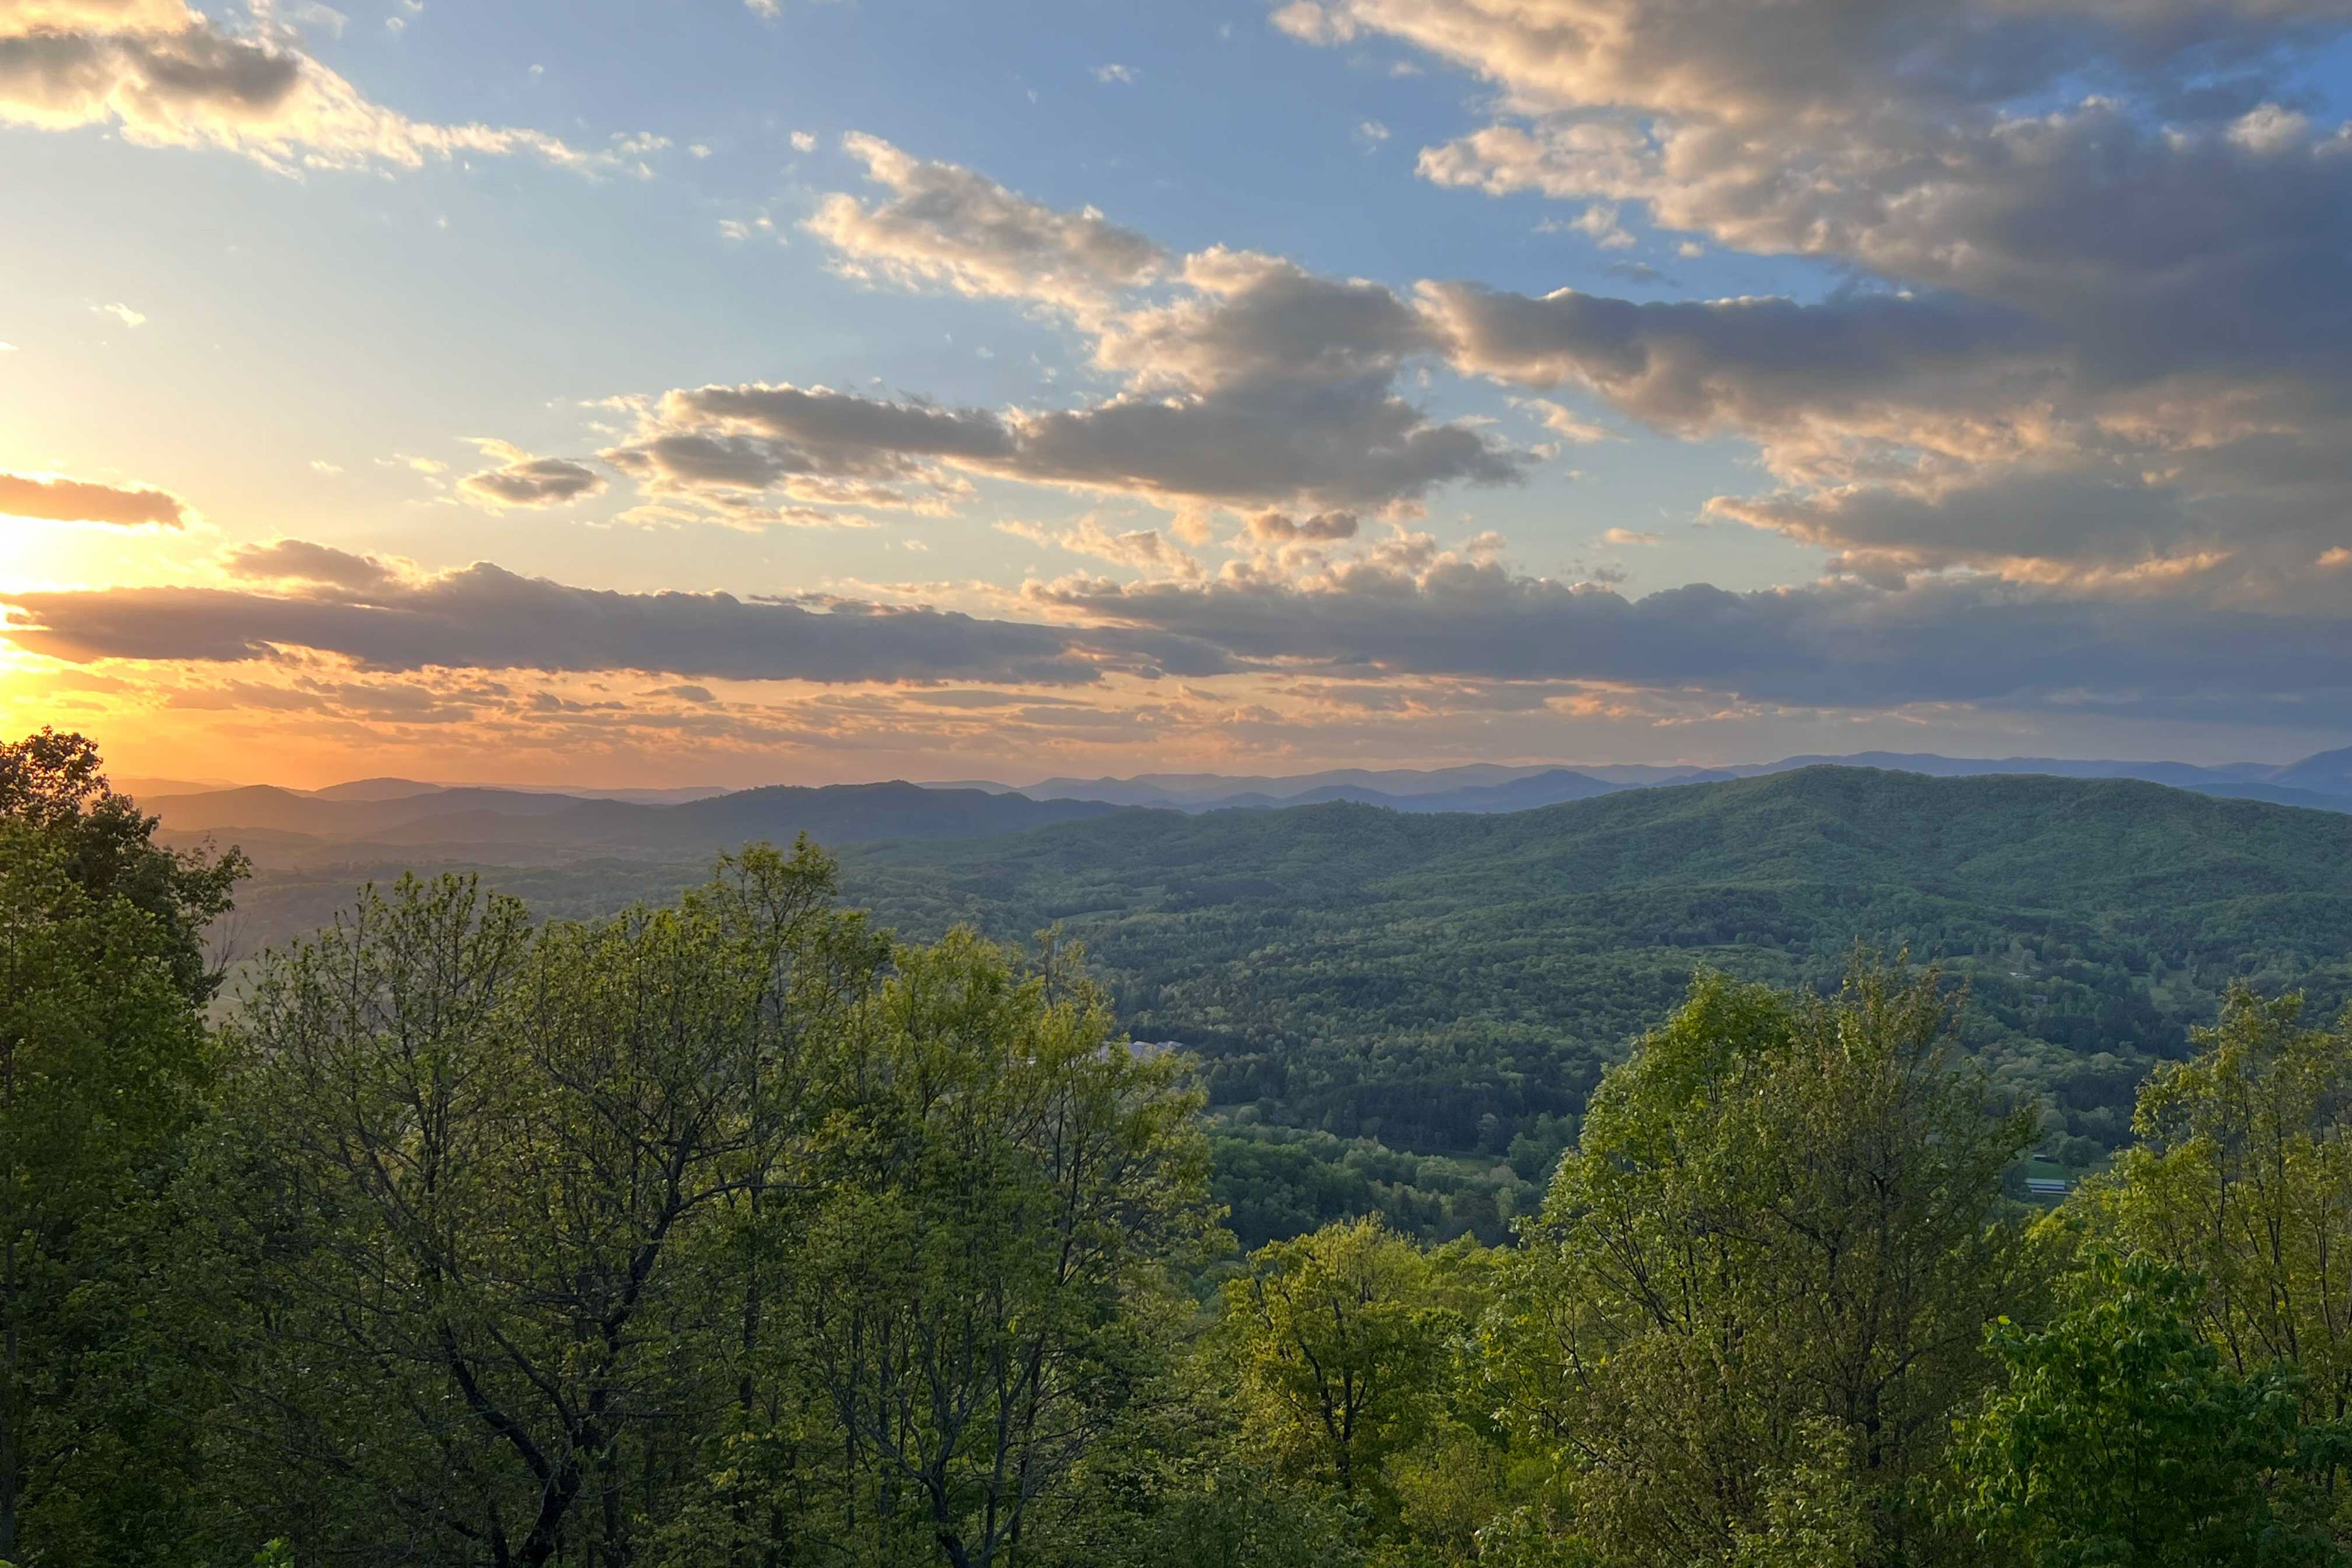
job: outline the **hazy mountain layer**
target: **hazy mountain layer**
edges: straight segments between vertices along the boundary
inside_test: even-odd
[[[336,798],[260,786],[143,802],[163,819],[165,842],[184,843],[202,838],[238,845],[267,867],[331,866],[377,859],[435,863],[456,859],[497,864],[541,864],[586,857],[653,858],[707,855],[756,837],[788,843],[802,831],[833,845],[884,838],[992,835],[1118,810],[1097,802],[1034,800],[1020,795],[934,790],[896,782],[808,789],[784,786],[744,791],[670,805],[512,791],[454,788],[389,798]]]

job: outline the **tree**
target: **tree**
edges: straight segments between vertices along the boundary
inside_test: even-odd
[[[2124,1259],[2099,1248],[2070,1285],[2065,1312],[2045,1329],[2031,1331],[2002,1321],[1990,1339],[2010,1379],[1960,1430],[1955,1514],[2000,1561],[2034,1568],[2231,1568],[2340,1562],[2315,1517],[2321,1495],[2300,1480],[2315,1455],[2342,1447],[2342,1429],[2299,1430],[2300,1374],[2280,1363],[2242,1376],[2226,1366],[2197,1327],[2203,1292],[2196,1278],[2141,1254]]]
[[[1170,1268],[1195,1256],[1210,1232],[1206,1150],[1180,1059],[1120,1040],[1101,995],[1075,977],[1076,951],[1049,949],[1040,972],[1022,975],[1003,951],[960,930],[931,949],[899,948],[894,974],[865,1014],[810,1171],[824,1196],[812,1218],[796,1282],[802,1350],[838,1437],[840,1460],[824,1481],[837,1500],[836,1531],[889,1562],[932,1556],[956,1568],[987,1568],[1017,1552],[1034,1511],[1160,1369],[1188,1303],[1175,1294]]]
[[[2248,1376],[2273,1361],[2293,1361],[2302,1369],[2307,1415],[2325,1422],[2352,1418],[2352,1010],[2331,1029],[2305,1027],[2299,994],[2267,1002],[2242,984],[2229,990],[2215,1026],[2196,1031],[2197,1057],[2159,1069],[2141,1092],[2134,1124],[2141,1142],[2119,1156],[2112,1180],[2085,1190],[2083,1207],[2127,1247],[2141,1249],[2201,1279],[2197,1317],[2238,1375]]]
[[[1451,1338],[1461,1331],[1461,1319],[1441,1304],[1428,1256],[1375,1217],[1368,1216],[1263,1247],[1250,1258],[1248,1273],[1223,1287],[1226,1327],[1233,1339],[1241,1422],[1251,1440],[1289,1470],[1353,1493],[1362,1485],[1379,1485],[1382,1462],[1409,1446],[1436,1414]]]
[[[1683,1006],[1605,1079],[1507,1279],[1487,1337],[1499,1396],[1520,1441],[1557,1455],[1560,1513],[1596,1561],[1633,1564],[1767,1562],[1775,1538],[1850,1537],[1859,1510],[1858,1564],[1927,1560],[1936,1547],[1905,1498],[1937,1461],[1953,1417],[1990,1375],[1983,1326],[2033,1294],[2035,1276],[2022,1225],[2004,1212],[1999,1177],[2032,1135],[2032,1115],[1994,1113],[1979,1079],[1953,1066],[1952,1006],[1933,973],[1912,979],[1859,963],[1838,997],[1825,1000],[1702,977]]]
[[[152,843],[155,824],[107,788],[95,748],[81,736],[43,733],[0,748],[0,1555],[26,1563],[139,1562],[173,1548],[181,1523],[186,1431],[163,1391],[177,1363],[160,1355],[144,1294],[159,1237],[158,1205],[208,1073],[199,1007],[216,980],[202,955],[205,927],[226,908],[241,860],[173,855]]]
[[[56,847],[63,876],[95,899],[120,897],[157,921],[155,938],[166,952],[174,981],[195,1005],[203,1005],[218,990],[222,971],[207,956],[204,943],[209,926],[232,909],[234,886],[251,868],[235,848],[217,856],[164,849],[152,840],[161,819],[141,814],[133,801],[110,788],[96,744],[84,736],[45,729],[26,740],[0,746],[0,818],[18,822],[43,835]]]
[[[1352,1539],[1351,1521],[1336,1499],[1316,1488],[1293,1485],[1237,1454],[1198,1479],[1198,1483],[1160,1500],[1157,1508],[1141,1517],[1119,1521],[1129,1527],[1122,1537],[1107,1542],[1104,1558],[1126,1568],[1344,1568],[1362,1558]]]
[[[793,860],[754,849],[681,907],[530,930],[520,906],[454,877],[366,895],[351,919],[264,966],[229,1037],[239,1161],[222,1190],[246,1195],[240,1294],[218,1310],[255,1327],[241,1357],[247,1417],[342,1503],[340,1512],[281,1521],[299,1551],[460,1556],[498,1564],[541,1564],[570,1552],[607,1566],[634,1561],[647,1516],[661,1517],[689,1484],[703,1429],[689,1415],[728,1409],[761,1307],[722,1242],[730,1214],[772,1183],[798,1116],[803,1063],[825,1021],[800,1011],[826,984],[794,984],[795,959],[841,942],[828,863],[804,846]]]

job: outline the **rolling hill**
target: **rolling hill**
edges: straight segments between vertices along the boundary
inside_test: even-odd
[[[2352,986],[2352,816],[2207,795],[2141,782],[2022,775],[1937,778],[1913,773],[1818,767],[1716,784],[1626,790],[1517,814],[1408,813],[1354,804],[1192,814],[887,786],[846,791],[750,792],[693,805],[505,819],[519,836],[562,823],[575,849],[531,865],[535,846],[496,838],[434,849],[558,916],[672,896],[719,847],[806,827],[841,854],[848,896],[910,934],[931,936],[961,921],[1014,941],[1056,921],[1085,941],[1138,1037],[1181,1041],[1203,1055],[1213,1100],[1233,1114],[1418,1151],[1492,1156],[1577,1109],[1602,1067],[1673,1005],[1698,965],[1783,983],[1833,984],[1856,942],[1945,960],[1972,988],[1968,1042],[2008,1089],[2048,1103],[2054,1131],[2110,1147],[2123,1136],[2133,1089],[2153,1061],[2178,1053],[2230,977],[2310,988],[2315,1005],[2334,1009]],[[379,859],[267,870],[243,892],[234,941],[246,952],[324,921],[364,875],[384,879],[427,856],[378,844]],[[620,855],[593,852],[596,822],[644,823],[635,810],[677,821],[677,836]],[[1066,817],[1029,827],[1024,810]]]
[[[1181,1040],[1205,1055],[1214,1098],[1277,1121],[1424,1150],[1497,1149],[1538,1116],[1573,1111],[1602,1066],[1673,1005],[1696,965],[1782,982],[1833,983],[1855,942],[1944,959],[1972,985],[1969,1043],[2010,1089],[2046,1099],[2069,1132],[2109,1146],[2122,1136],[2132,1089],[2153,1059],[2179,1052],[2229,977],[2310,985],[2315,1005],[2333,1009],[2352,987],[2352,816],[2213,797],[2138,782],[2002,775],[1944,780],[1906,773],[1822,767],[1714,784],[1637,790],[1511,815],[1411,815],[1343,804],[1266,813],[1129,813],[993,840],[867,846],[844,855],[854,897],[923,935],[961,921],[1011,938],[1057,921],[1086,941],[1139,1037]]]

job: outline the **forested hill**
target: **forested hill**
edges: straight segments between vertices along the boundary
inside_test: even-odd
[[[1115,983],[1122,1018],[1139,1038],[1181,1040],[1208,1058],[1219,1103],[1259,1106],[1265,1120],[1425,1151],[1502,1152],[1543,1118],[1574,1110],[1604,1064],[1671,1008],[1699,965],[1778,982],[1829,983],[1856,942],[1948,960],[1973,986],[1971,1042],[2010,1087],[2049,1098],[2073,1135],[2110,1146],[2124,1135],[2133,1089],[2153,1059],[2179,1052],[2229,976],[2311,987],[2315,1007],[2333,1010],[2352,985],[2352,816],[2199,795],[2139,782],[2023,776],[1943,777],[1822,766],[1736,782],[1628,792],[1508,816],[1410,815],[1345,804],[1264,812],[1132,812],[993,839],[867,846],[845,852],[851,896],[917,935],[968,921],[1006,937],[1062,921]]]
[[[2025,775],[1946,777],[1826,765],[1730,782],[1635,790],[1509,815],[1411,814],[1351,804],[1200,814],[1086,806],[1102,815],[994,837],[856,843],[892,824],[861,817],[854,836],[803,818],[829,792],[763,792],[698,804],[708,813],[752,800],[776,808],[706,827],[734,840],[810,828],[842,857],[849,897],[912,936],[932,937],[961,921],[1016,941],[1056,921],[1085,941],[1138,1037],[1182,1041],[1207,1058],[1218,1104],[1272,1127],[1308,1129],[1406,1151],[1507,1158],[1537,1178],[1601,1068],[1673,1008],[1701,965],[1780,984],[1832,984],[1857,942],[1947,962],[1972,985],[1969,1041],[2010,1089],[2044,1099],[2057,1113],[2050,1150],[2071,1146],[2077,1164],[2124,1138],[2133,1089],[2154,1059],[2180,1051],[2230,976],[2311,990],[2315,1009],[2334,1010],[2352,985],[2352,816],[2209,796],[2141,782]],[[350,846],[335,866],[268,868],[240,889],[229,942],[245,954],[327,921],[364,878],[389,883],[407,864],[470,863],[543,915],[593,916],[641,898],[660,902],[703,876],[715,837],[652,855],[545,863],[543,843],[527,832],[461,847]],[[1359,1177],[1410,1186],[1422,1179],[1363,1144]],[[1319,1163],[1357,1157],[1327,1142]],[[1370,1203],[1361,1185],[1329,1212]],[[1289,1193],[1320,1171],[1281,1177]]]

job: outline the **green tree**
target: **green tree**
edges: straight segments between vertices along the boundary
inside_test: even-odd
[[[159,1205],[208,1074],[199,1008],[216,978],[202,955],[205,927],[226,909],[241,861],[173,855],[152,843],[154,823],[107,788],[95,748],[81,737],[47,732],[0,749],[0,1554],[25,1563],[143,1562],[173,1548],[186,1518],[188,1413],[171,1384],[179,1370],[148,1310],[147,1287],[162,1237]]]
[[[251,868],[236,849],[217,855],[164,849],[153,841],[160,819],[141,813],[133,800],[110,788],[96,745],[85,736],[46,729],[21,742],[0,745],[0,818],[24,824],[50,840],[64,877],[95,899],[120,897],[155,921],[154,939],[178,986],[198,1005],[210,999],[220,984],[222,970],[207,954],[205,941],[214,923],[232,910],[234,887]]]
[[[1462,1331],[1461,1318],[1442,1300],[1428,1254],[1369,1215],[1262,1247],[1250,1257],[1248,1272],[1224,1286],[1224,1321],[1233,1340],[1242,1426],[1246,1437],[1293,1473],[1327,1482],[1344,1493],[1380,1484],[1382,1463],[1412,1444],[1438,1413],[1451,1339]]]
[[[2022,1225],[2004,1212],[1999,1177],[2032,1135],[2032,1114],[1996,1114],[1979,1079],[1953,1066],[1952,1006],[1933,973],[1913,979],[1862,964],[1833,1000],[1701,978],[1680,1010],[1603,1081],[1510,1270],[1487,1336],[1498,1397],[1523,1445],[1556,1455],[1559,1514],[1599,1562],[1643,1565],[1769,1561],[1776,1541],[1862,1536],[1847,1559],[1863,1565],[1931,1559],[1936,1546],[1905,1499],[1937,1462],[1953,1417],[1990,1375],[1983,1327],[2033,1291],[2032,1256]]]
[[[713,1413],[734,1410],[760,1305],[725,1237],[735,1214],[774,1181],[799,1121],[804,1060],[824,1024],[802,1013],[790,969],[830,928],[831,867],[806,847],[792,860],[756,849],[681,907],[530,930],[520,906],[454,877],[367,895],[350,920],[264,966],[228,1037],[237,1163],[222,1184],[242,1205],[242,1271],[215,1310],[251,1328],[238,1356],[247,1419],[270,1436],[257,1463],[289,1460],[334,1504],[278,1521],[299,1550],[537,1565],[576,1552],[603,1565],[635,1561],[648,1525],[680,1506]]]
[[[2140,1254],[2125,1260],[2098,1249],[2071,1285],[2065,1311],[2045,1329],[2031,1331],[2002,1322],[1990,1337],[2010,1381],[1960,1427],[1954,1465],[1960,1479],[1955,1516],[2001,1562],[2040,1568],[2239,1568],[2342,1560],[2313,1516],[2321,1496],[2300,1479],[2315,1458],[2342,1446],[2341,1428],[2301,1429],[2299,1373],[2279,1363],[2243,1376],[2227,1367],[2197,1326],[2203,1292],[2195,1278]]]
[[[825,1474],[840,1535],[882,1561],[943,1560],[953,1568],[985,1568],[1019,1552],[1036,1510],[1164,1367],[1189,1302],[1176,1292],[1171,1267],[1195,1259],[1211,1233],[1206,1147],[1181,1059],[1123,1041],[1100,994],[1075,975],[1076,950],[1048,950],[1040,971],[1024,975],[1004,951],[960,931],[931,949],[900,948],[894,974],[866,1012],[810,1169],[823,1194],[796,1261],[801,1348],[839,1442],[840,1463]]]
[[[2134,1125],[2141,1142],[2119,1155],[2112,1179],[2085,1191],[2082,1206],[2130,1248],[2142,1249],[2202,1279],[2198,1321],[2242,1377],[2278,1360],[2301,1367],[2308,1415],[2329,1422],[2352,1417],[2352,1011],[2329,1029],[2305,1026],[2299,994],[2267,1001],[2242,984],[2227,993],[2216,1025],[2196,1032],[2197,1056],[2159,1069],[2141,1091]]]
[[[1109,1543],[1105,1557],[1128,1568],[1345,1568],[1362,1558],[1349,1516],[1337,1499],[1314,1488],[1294,1485],[1236,1453],[1190,1486],[1161,1499],[1151,1512],[1129,1521],[1122,1537]]]

